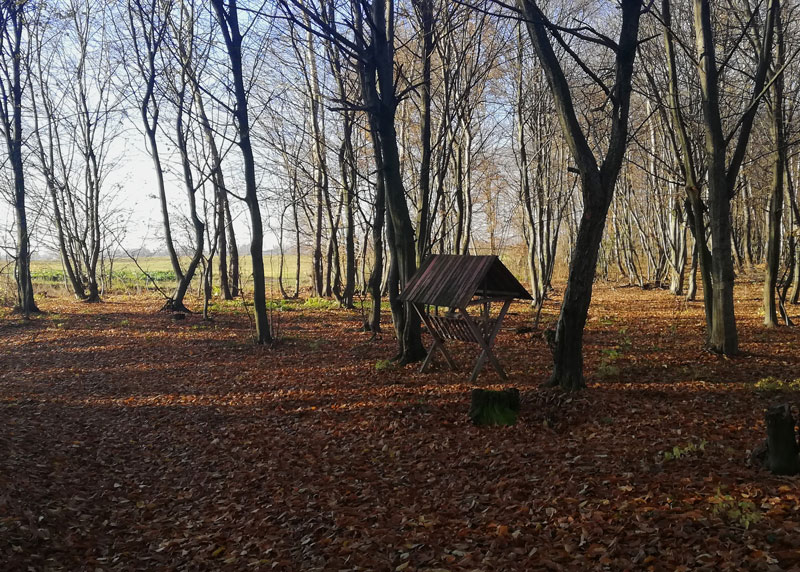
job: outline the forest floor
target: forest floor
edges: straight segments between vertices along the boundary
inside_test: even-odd
[[[783,327],[769,332],[761,326],[759,284],[738,284],[737,305],[742,355],[729,360],[703,351],[702,302],[687,303],[665,292],[599,284],[584,339],[589,389],[574,395],[539,388],[550,370],[549,350],[539,334],[516,334],[515,329],[530,322],[530,308],[515,304],[497,341],[497,355],[510,375],[507,384],[487,369],[478,379],[477,387],[517,386],[523,393],[521,417],[513,428],[476,428],[467,419],[471,385],[466,382],[476,348],[459,345],[454,354],[463,371],[452,372],[440,367],[427,374],[386,364],[395,347],[389,330],[376,342],[359,330],[360,312],[302,307],[274,313],[283,339],[272,348],[252,346],[249,321],[240,305],[224,305],[209,323],[195,314],[180,322],[158,312],[160,299],[109,296],[104,304],[88,305],[57,297],[40,300],[45,314],[26,323],[7,314],[0,317],[0,561],[1,570],[384,570],[388,571],[673,570],[786,570],[800,567],[800,479],[773,476],[749,462],[750,451],[764,438],[764,409],[777,402],[799,403],[800,391],[774,388],[800,376],[800,330]],[[543,324],[555,321],[558,299],[545,305]]]

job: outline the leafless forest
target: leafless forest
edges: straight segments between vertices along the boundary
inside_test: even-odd
[[[262,254],[273,236],[281,256],[279,291],[287,298],[299,295],[301,256],[310,256],[312,292],[353,308],[355,296],[369,296],[373,306],[368,326],[380,329],[380,300],[388,296],[402,362],[418,361],[422,354],[419,320],[397,297],[428,253],[490,253],[524,258],[530,290],[539,306],[550,294],[554,267],[562,268],[568,281],[555,334],[553,384],[572,390],[583,385],[581,341],[594,279],[622,280],[639,287],[667,287],[676,296],[704,298],[707,335],[696,342],[724,355],[738,353],[734,277],[746,271],[763,274],[764,327],[790,323],[791,306],[800,298],[797,189],[798,21],[792,1],[551,2],[278,0],[269,2],[138,0],[119,3],[74,0],[61,2],[2,2],[2,72],[3,194],[12,212],[2,240],[16,284],[16,304],[25,316],[38,310],[31,270],[32,245],[60,256],[63,281],[78,299],[99,303],[110,257],[134,255],[126,250],[125,185],[107,183],[126,158],[124,141],[145,148],[156,185],[147,191],[161,228],[158,247],[169,256],[173,282],[164,294],[166,309],[181,310],[192,281],[200,281],[206,297],[234,298],[249,285],[258,342],[271,342]],[[241,276],[239,260],[249,253],[253,275]],[[293,280],[283,279],[284,268],[296,268]]]

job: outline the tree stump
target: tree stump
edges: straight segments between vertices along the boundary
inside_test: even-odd
[[[478,389],[473,389],[471,393],[471,404],[469,412],[469,417],[476,426],[493,426],[497,425],[506,426],[515,425],[520,408],[520,397],[519,390],[515,388],[508,388],[498,391]]]
[[[794,475],[800,473],[800,450],[795,429],[795,421],[788,403],[769,408],[765,416],[767,435],[767,445],[768,451],[767,466],[773,474],[782,475]]]

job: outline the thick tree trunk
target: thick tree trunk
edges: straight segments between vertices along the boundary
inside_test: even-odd
[[[731,199],[748,144],[756,112],[761,98],[770,59],[775,18],[779,5],[779,0],[770,0],[764,26],[758,64],[753,81],[752,103],[743,112],[736,142],[728,164],[728,142],[723,133],[717,63],[715,53],[716,45],[711,20],[710,0],[694,0],[694,21],[705,134],[706,162],[709,193],[709,212],[712,243],[712,272],[713,288],[712,325],[709,337],[709,345],[712,350],[727,355],[738,354],[738,336],[734,311],[734,276],[731,223]]]
[[[724,165],[717,164],[709,173],[709,206],[712,248],[712,280],[713,284],[712,303],[712,326],[709,337],[709,345],[713,350],[726,355],[735,355],[738,351],[738,337],[734,309],[734,264],[732,251],[730,211],[730,202],[724,176]],[[719,155],[717,161],[724,161],[724,155]]]
[[[584,388],[582,342],[584,329],[590,305],[598,255],[613,187],[609,189],[602,189],[600,180],[584,181],[583,196],[607,196],[607,202],[594,205],[587,202],[583,216],[580,222],[570,267],[568,280],[556,329],[554,357],[554,369],[548,385],[559,386],[568,392]]]
[[[390,291],[402,289],[416,272],[416,257],[414,231],[409,214],[400,166],[395,119],[397,104],[395,89],[393,30],[394,20],[393,3],[388,14],[386,0],[375,0],[370,7],[370,27],[372,66],[362,66],[362,92],[372,120],[377,131],[381,152],[387,211],[389,218],[387,228],[392,231],[392,237],[389,241],[393,265],[396,269],[396,276],[389,284]],[[403,304],[402,312],[394,312],[401,350],[400,363],[409,363],[422,360],[426,354],[421,338],[421,325],[419,317],[410,304]],[[362,26],[360,14],[356,22]],[[360,38],[363,30],[358,30]]]
[[[684,217],[681,207],[680,200],[676,197],[673,202],[673,206],[670,212],[670,242],[671,250],[670,254],[671,258],[670,270],[670,292],[674,295],[679,295],[683,294],[683,290],[685,275],[685,267],[687,250],[686,237],[686,229],[683,223]]]
[[[396,261],[397,279],[396,283],[402,290],[416,272],[416,256],[414,234],[406,201],[400,170],[399,158],[392,116],[382,115],[378,121],[382,150],[387,207],[393,232],[392,249],[392,261]],[[410,363],[422,360],[426,354],[421,338],[421,324],[419,316],[409,303],[403,304],[402,335],[401,340],[402,352],[401,363]],[[390,288],[395,286],[391,283]]]

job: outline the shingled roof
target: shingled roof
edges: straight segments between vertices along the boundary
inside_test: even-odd
[[[425,261],[406,286],[401,296],[401,300],[416,303],[454,308],[465,307],[475,295],[492,298],[515,298],[529,300],[533,298],[500,260],[496,255],[479,256],[457,255],[430,255]]]

